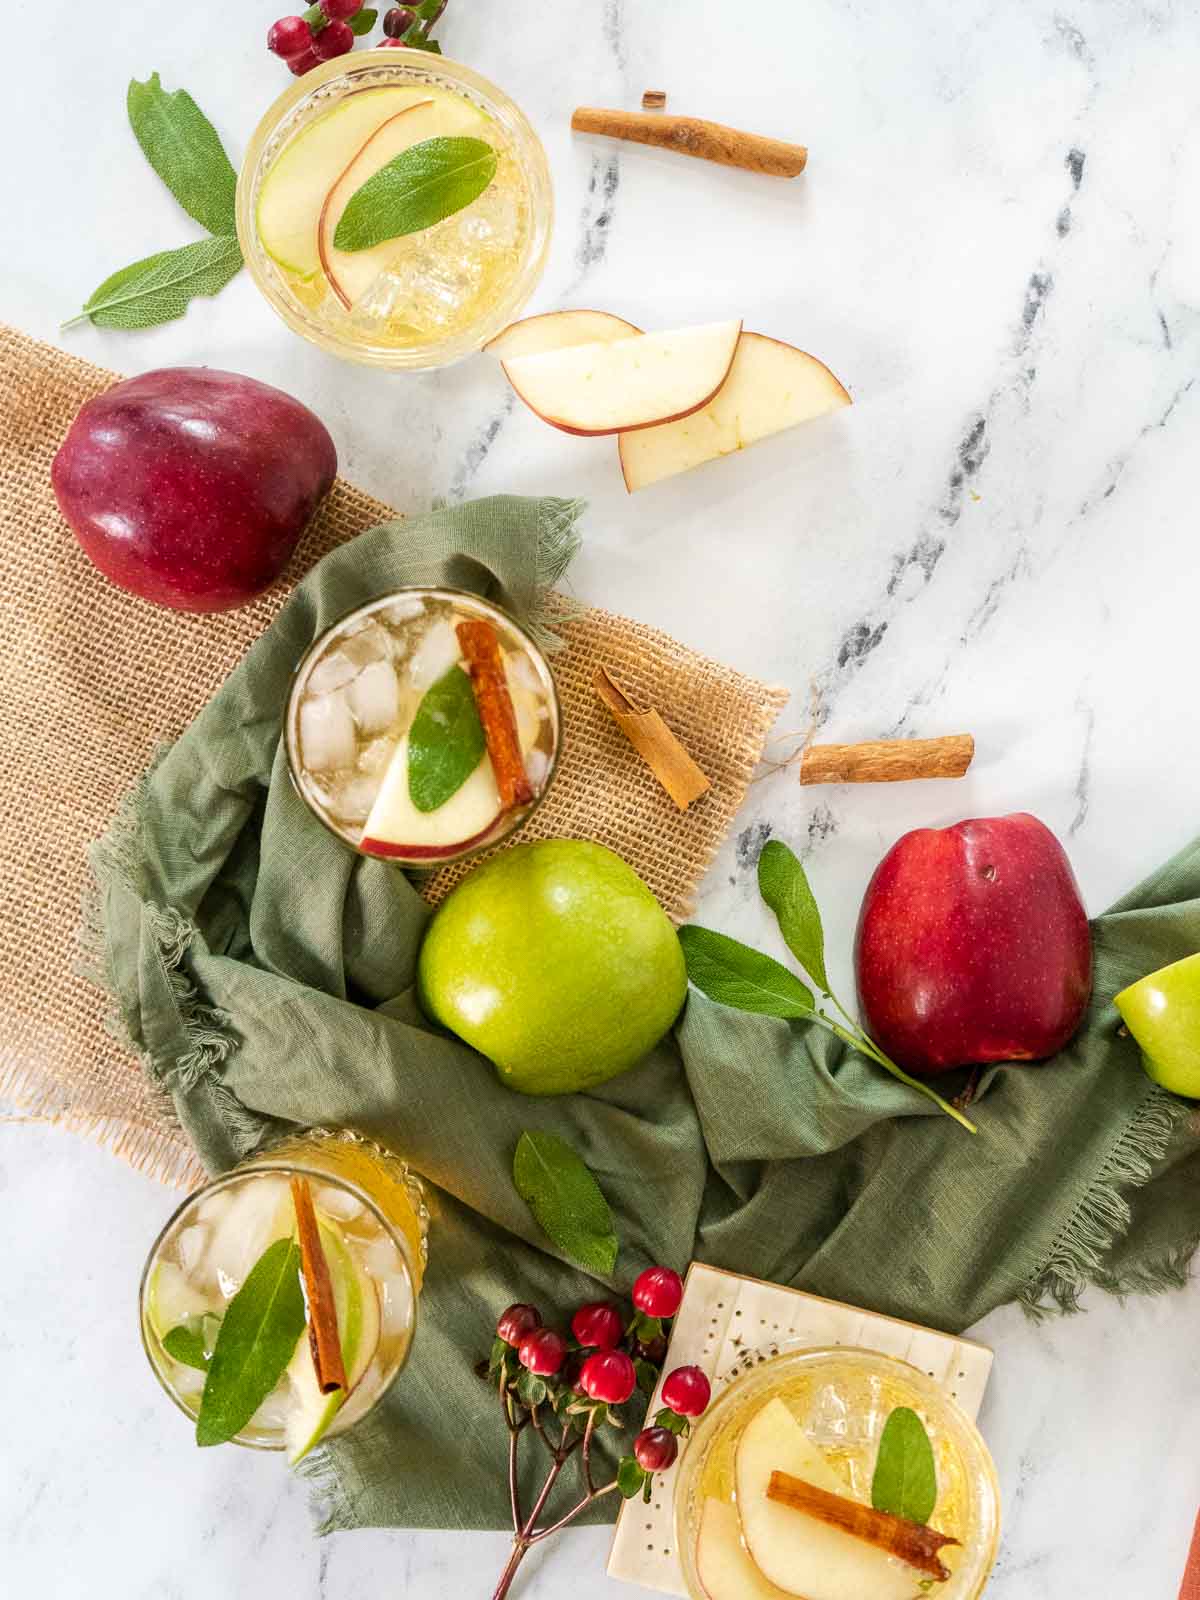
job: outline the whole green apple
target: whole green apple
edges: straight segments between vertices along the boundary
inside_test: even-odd
[[[1160,969],[1131,984],[1115,996],[1114,1003],[1143,1052],[1143,1064],[1150,1077],[1167,1089],[1185,1097],[1200,1098],[1200,952]]]
[[[516,846],[479,867],[452,892],[434,916],[421,949],[418,967],[419,998],[427,1013],[491,1060],[503,1082],[524,1093],[547,1096],[593,1087],[632,1066],[665,1034],[682,1007],[688,983],[682,951],[673,927],[646,885],[618,855],[595,843],[563,839]]]

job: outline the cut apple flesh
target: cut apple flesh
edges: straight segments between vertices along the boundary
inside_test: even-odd
[[[486,130],[489,121],[483,113],[460,97],[425,98],[390,115],[353,154],[321,205],[317,228],[319,258],[322,270],[337,297],[348,310],[362,297],[397,254],[397,239],[389,239],[362,251],[341,251],[333,243],[337,227],[352,195],[373,175],[413,145],[433,137],[471,135],[479,138]]]
[[[739,320],[554,349],[504,360],[503,368],[517,395],[542,419],[565,431],[587,436],[639,429],[671,421],[703,407],[723,385],[735,356],[741,325]]]
[[[626,320],[606,312],[587,309],[577,309],[545,313],[525,318],[509,325],[483,347],[486,352],[503,360],[591,343],[608,343],[640,334],[642,330]]]
[[[847,1489],[782,1401],[776,1398],[762,1407],[748,1423],[737,1444],[734,1466],[738,1517],[750,1559],[766,1580],[789,1595],[814,1600],[914,1600],[921,1573],[858,1538],[766,1497],[772,1471],[784,1472],[844,1497]]]
[[[342,98],[333,108],[307,126],[287,144],[262,181],[256,209],[256,230],[266,252],[285,270],[306,279],[321,274],[316,223],[324,198],[375,131],[398,113],[430,98],[429,90],[398,86],[359,90]]]
[[[705,1500],[701,1515],[696,1548],[696,1572],[708,1600],[794,1600],[793,1596],[768,1582],[752,1561],[743,1543],[738,1515],[733,1505],[711,1497]]]
[[[632,491],[743,448],[762,439],[851,403],[850,395],[825,365],[801,349],[750,331],[742,333],[728,377],[712,401],[688,416],[656,427],[622,433],[619,443],[620,459],[627,489]]]

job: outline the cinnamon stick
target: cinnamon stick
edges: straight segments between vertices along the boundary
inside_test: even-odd
[[[297,1224],[298,1238],[308,1309],[310,1345],[318,1386],[323,1395],[348,1388],[341,1347],[332,1283],[326,1258],[321,1243],[309,1182],[304,1176],[292,1175],[291,1190]]]
[[[641,104],[644,110],[651,111],[659,111],[665,108],[667,101],[666,91],[654,89],[648,89],[643,92]]]
[[[952,1574],[939,1558],[939,1550],[948,1545],[958,1545],[961,1541],[941,1534],[929,1526],[890,1514],[830,1492],[783,1472],[773,1470],[767,1492],[767,1498],[802,1512],[895,1556],[939,1581],[946,1581]]]
[[[970,766],[974,753],[974,739],[969,733],[938,738],[863,742],[849,745],[810,745],[802,752],[800,784],[897,782],[915,780],[962,777]]]
[[[657,113],[580,106],[572,115],[572,130],[663,148],[716,163],[774,176],[793,178],[805,169],[808,151],[806,147],[697,118]]]
[[[514,706],[508,686],[499,639],[491,622],[481,619],[460,622],[455,629],[471,681],[487,748],[503,808],[529,804],[534,797],[522,756]]]
[[[684,810],[711,787],[711,783],[655,709],[638,709],[605,667],[598,665],[593,676],[594,689],[633,747],[646,763],[679,810]]]

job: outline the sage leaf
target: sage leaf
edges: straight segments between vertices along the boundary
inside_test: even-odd
[[[776,916],[782,936],[794,956],[825,993],[830,993],[825,964],[823,930],[820,914],[803,866],[791,849],[780,840],[768,840],[761,851],[757,866],[759,888],[763,899]]]
[[[360,251],[389,239],[421,231],[469,205],[493,181],[497,160],[494,148],[481,139],[466,137],[435,137],[410,146],[369,177],[349,200],[334,232],[334,246],[339,250]]]
[[[525,1131],[518,1140],[513,1163],[513,1183],[543,1231],[564,1255],[596,1276],[608,1277],[613,1271],[619,1248],[609,1208],[597,1181],[581,1158],[566,1141],[551,1133]]]
[[[363,8],[353,17],[349,19],[349,25],[355,37],[362,37],[369,33],[373,28],[377,19],[378,10]]]
[[[237,274],[243,263],[239,243],[234,237],[214,237],[146,257],[112,274],[92,293],[79,315],[63,325],[65,329],[87,320],[99,326],[136,331],[181,317],[192,299],[199,295],[214,296]]]
[[[659,1369],[651,1363],[640,1357],[634,1357],[634,1363],[637,1385],[638,1389],[649,1398],[653,1393],[658,1381]]]
[[[165,92],[156,71],[145,83],[132,79],[127,92],[127,110],[132,129],[145,156],[182,208],[212,234],[232,235],[236,232],[235,211],[236,173],[211,122],[186,91]]]
[[[300,1281],[300,1250],[294,1238],[276,1240],[263,1253],[226,1309],[209,1366],[197,1420],[196,1439],[201,1447],[227,1442],[238,1434],[282,1376],[306,1327],[305,1303]]]
[[[205,1350],[205,1341],[198,1321],[177,1325],[168,1331],[162,1341],[163,1350],[176,1361],[202,1371],[207,1371],[210,1363]]]
[[[931,1443],[919,1416],[909,1407],[896,1407],[888,1416],[880,1441],[872,1482],[872,1504],[874,1509],[924,1524],[929,1521],[937,1501],[936,1471]]]
[[[690,983],[710,998],[733,1009],[786,1019],[810,1016],[814,1010],[814,998],[810,990],[782,964],[730,937],[696,925],[686,925],[678,930]]]
[[[410,798],[418,811],[427,813],[440,808],[462,785],[480,763],[486,751],[485,738],[469,676],[456,664],[431,686],[422,699],[410,728],[408,754],[408,781]]]
[[[626,1456],[620,1460],[617,1473],[617,1483],[619,1491],[625,1499],[631,1499],[641,1492],[648,1476],[634,1457]]]

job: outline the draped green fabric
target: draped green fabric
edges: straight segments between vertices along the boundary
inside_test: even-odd
[[[924,1099],[813,1027],[728,1011],[693,992],[673,1033],[633,1070],[587,1095],[528,1100],[501,1086],[485,1061],[422,1017],[412,992],[416,955],[430,913],[399,869],[354,855],[313,819],[291,786],[280,742],[280,714],[293,667],[314,636],[350,607],[403,582],[445,581],[493,595],[531,622],[574,550],[576,504],[498,498],[371,530],[323,559],[185,734],[161,758],[93,854],[103,932],[100,964],[132,1044],[164,1087],[209,1169],[225,1170],[279,1123],[353,1125],[405,1155],[427,1182],[434,1222],[417,1338],[410,1365],[377,1412],[315,1459],[327,1526],[507,1526],[503,1428],[495,1395],[472,1373],[504,1304],[522,1299],[562,1313],[605,1288],[625,1289],[644,1265],[702,1260],[954,1331],[1006,1301],[1070,1308],[1085,1285],[1152,1290],[1180,1281],[1200,1233],[1200,1147],[1179,1103],[1150,1084],[1110,1002],[1130,979],[1200,947],[1200,841],[1095,922],[1096,990],[1082,1033],[1054,1062],[987,1073],[973,1138]],[[621,1249],[611,1284],[601,1285],[557,1257],[511,1184],[512,1152],[522,1129],[550,1129],[570,1141],[594,1171],[612,1207]]]

